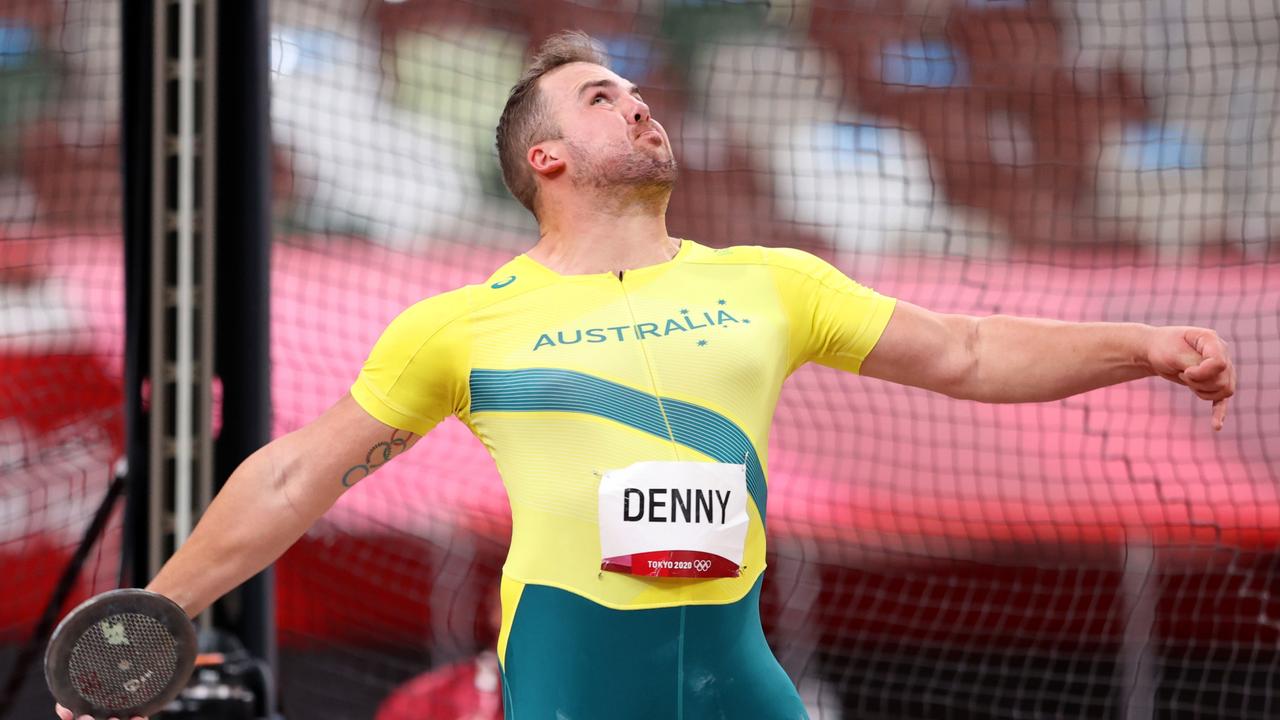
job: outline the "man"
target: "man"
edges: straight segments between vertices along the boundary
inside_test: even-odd
[[[503,616],[498,648],[506,713],[514,718],[804,718],[802,702],[765,644],[757,610],[764,560],[767,495],[763,459],[773,409],[785,377],[808,361],[981,402],[1048,401],[1156,373],[1213,402],[1212,427],[1220,430],[1236,378],[1223,341],[1211,329],[940,315],[868,290],[810,254],[746,246],[717,251],[668,236],[663,215],[678,172],[669,139],[633,85],[609,70],[585,34],[565,32],[546,41],[513,91],[498,126],[498,149],[507,186],[537,218],[541,235],[535,247],[497,270],[487,281],[421,301],[390,323],[348,395],[306,427],[269,443],[236,470],[191,537],[148,587],[172,598],[193,615],[280,555],[350,487],[408,448],[448,414],[460,417],[490,449],[508,488],[514,532],[501,586]]]

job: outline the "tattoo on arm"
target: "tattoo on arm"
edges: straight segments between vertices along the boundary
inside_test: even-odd
[[[412,432],[401,436],[403,431],[396,429],[388,440],[379,442],[368,450],[364,463],[353,466],[344,473],[341,482],[344,487],[350,488],[396,456],[403,453],[415,436]]]

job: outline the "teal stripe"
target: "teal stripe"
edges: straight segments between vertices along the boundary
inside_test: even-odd
[[[668,438],[667,421],[676,442],[724,463],[745,463],[747,489],[763,521],[766,514],[767,488],[763,469],[754,447],[745,432],[728,418],[704,407],[676,399],[656,396],[588,374],[563,369],[531,368],[516,370],[473,369],[470,374],[471,414],[489,411],[518,412],[574,412],[606,418],[661,438]]]

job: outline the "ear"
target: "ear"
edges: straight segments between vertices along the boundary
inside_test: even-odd
[[[566,165],[564,149],[560,144],[553,141],[544,141],[531,147],[527,154],[527,161],[534,172],[546,178],[554,177],[563,171]]]

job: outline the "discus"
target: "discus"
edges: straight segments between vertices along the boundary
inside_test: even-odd
[[[55,699],[78,717],[86,714],[96,718],[149,716],[158,712],[178,695],[190,677],[196,657],[196,635],[191,621],[178,605],[164,596],[139,589],[120,589],[101,594],[85,602],[68,614],[53,632],[45,656],[45,675],[48,686]]]

